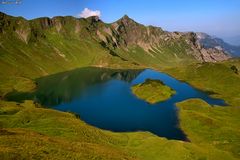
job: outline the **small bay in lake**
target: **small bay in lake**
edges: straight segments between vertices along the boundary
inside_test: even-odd
[[[185,140],[187,139],[183,132],[178,126],[178,117],[177,110],[175,103],[191,98],[199,98],[204,100],[208,103],[214,105],[225,105],[223,100],[210,97],[207,93],[194,88],[188,84],[175,79],[169,75],[149,69],[141,70],[127,70],[87,67],[43,77],[36,80],[38,87],[35,92],[28,93],[13,92],[6,96],[8,100],[21,101],[27,99],[31,99],[45,106],[59,110],[73,112],[79,115],[82,120],[89,124],[99,128],[118,132],[141,131],[148,131],[159,136],[171,139]],[[155,104],[150,104],[137,98],[131,91],[131,86],[139,83],[143,83],[146,79],[158,79],[176,91],[176,94],[166,101]]]

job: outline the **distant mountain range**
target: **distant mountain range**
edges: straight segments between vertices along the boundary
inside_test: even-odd
[[[30,77],[36,77],[84,66],[114,67],[127,66],[131,65],[136,66],[157,67],[170,66],[195,62],[215,62],[229,59],[231,56],[217,44],[212,45],[212,38],[201,38],[203,34],[191,32],[168,32],[163,30],[159,27],[149,26],[145,26],[136,22],[126,15],[115,22],[108,24],[101,21],[98,17],[78,18],[67,16],[63,17],[59,16],[51,18],[45,17],[38,18],[31,20],[27,20],[22,17],[14,17],[0,12],[0,74],[4,75],[9,74]]]
[[[228,53],[234,57],[239,57],[240,55],[240,46],[237,46],[231,45],[227,43],[221,39],[216,37],[211,36],[205,33],[198,32],[197,35],[198,41],[204,46],[202,47],[209,48],[216,48],[220,50],[222,50]]]

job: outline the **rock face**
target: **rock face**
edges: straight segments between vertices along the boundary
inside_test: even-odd
[[[200,60],[198,61],[208,62],[212,62],[223,61],[228,59],[232,57],[231,56],[223,50],[221,48],[213,47],[206,47],[200,42],[198,38],[198,34],[197,33],[193,33],[192,36],[192,45],[193,45],[192,49],[196,51],[194,52],[198,54],[194,54],[196,59]]]
[[[189,32],[185,33],[179,32],[167,32],[158,27],[149,26],[145,26],[138,23],[131,19],[126,15],[119,20],[111,24],[110,28],[106,28],[102,31],[108,34],[108,39],[112,39],[114,43],[112,46],[129,47],[134,46],[138,46],[145,50],[147,54],[148,53],[152,53],[150,51],[157,47],[161,47],[161,45],[167,45],[171,46],[175,43],[186,43],[190,48],[186,51],[199,61],[206,62],[214,62],[226,60],[232,57],[224,51],[219,48],[213,47],[205,47],[200,42],[197,37],[197,33]],[[102,35],[105,35],[98,32],[99,38],[104,39]]]
[[[111,25],[114,30],[118,35],[117,36],[122,38],[124,40],[124,44],[123,45],[129,46],[133,45],[137,45],[144,49],[145,51],[149,51],[147,50],[151,49],[151,45],[159,43],[160,41],[164,39],[164,36],[162,36],[164,32],[163,31],[161,28],[149,26],[147,27],[136,22],[125,15],[125,16],[116,22],[112,24]]]
[[[184,33],[182,32],[167,32],[158,27],[149,26],[145,26],[136,22],[127,16],[126,15],[114,23],[106,24],[97,17],[91,17],[84,19],[80,19],[68,16],[64,17],[59,16],[51,18],[46,17],[34,19],[29,21],[20,17],[12,17],[0,12],[0,31],[1,41],[4,41],[3,37],[8,37],[9,40],[16,41],[16,37],[26,44],[32,43],[36,45],[40,42],[46,44],[55,38],[52,37],[59,36],[64,37],[70,41],[73,39],[79,41],[79,46],[84,41],[91,41],[92,45],[99,44],[103,47],[103,49],[108,51],[111,56],[121,57],[123,61],[128,59],[119,56],[119,52],[124,52],[127,54],[134,49],[139,48],[145,52],[145,55],[149,56],[153,59],[168,59],[170,62],[172,58],[177,59],[192,58],[198,61],[205,62],[213,62],[226,60],[231,57],[224,50],[219,47],[211,47],[203,45],[199,40],[199,36],[197,33],[189,32]],[[131,52],[131,57],[136,58],[138,53],[135,51],[136,57]],[[56,46],[52,46],[55,53]],[[61,56],[65,58],[63,50]]]

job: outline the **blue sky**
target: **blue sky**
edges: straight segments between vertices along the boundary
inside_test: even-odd
[[[101,12],[101,19],[106,22],[114,22],[125,14],[137,21],[146,25],[153,25],[161,27],[166,30],[173,31],[200,31],[223,38],[228,41],[232,37],[240,36],[240,0],[20,0],[22,1],[20,5],[12,4],[0,4],[0,11],[16,16],[22,16],[28,19],[45,16],[51,17],[59,15],[65,16],[66,15],[77,16],[86,8],[93,10],[97,10]],[[0,1],[14,1],[12,0],[0,0]]]

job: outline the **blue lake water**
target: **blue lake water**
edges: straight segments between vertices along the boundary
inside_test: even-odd
[[[6,97],[10,100],[21,101],[25,99],[32,99],[44,105],[58,110],[74,112],[79,115],[82,120],[89,124],[99,128],[117,132],[136,131],[148,131],[162,137],[170,139],[186,140],[186,136],[178,126],[178,119],[177,110],[175,103],[191,98],[200,98],[212,105],[225,105],[223,100],[212,98],[205,92],[203,92],[192,87],[188,84],[177,80],[166,74],[149,69],[141,70],[119,70],[95,68],[91,67],[89,68],[79,69],[50,76],[37,79],[38,89],[32,93],[24,93],[14,92]],[[155,104],[151,104],[139,99],[131,93],[131,86],[143,82],[148,78],[153,79],[159,79],[176,91],[177,93],[168,100],[166,101]]]

